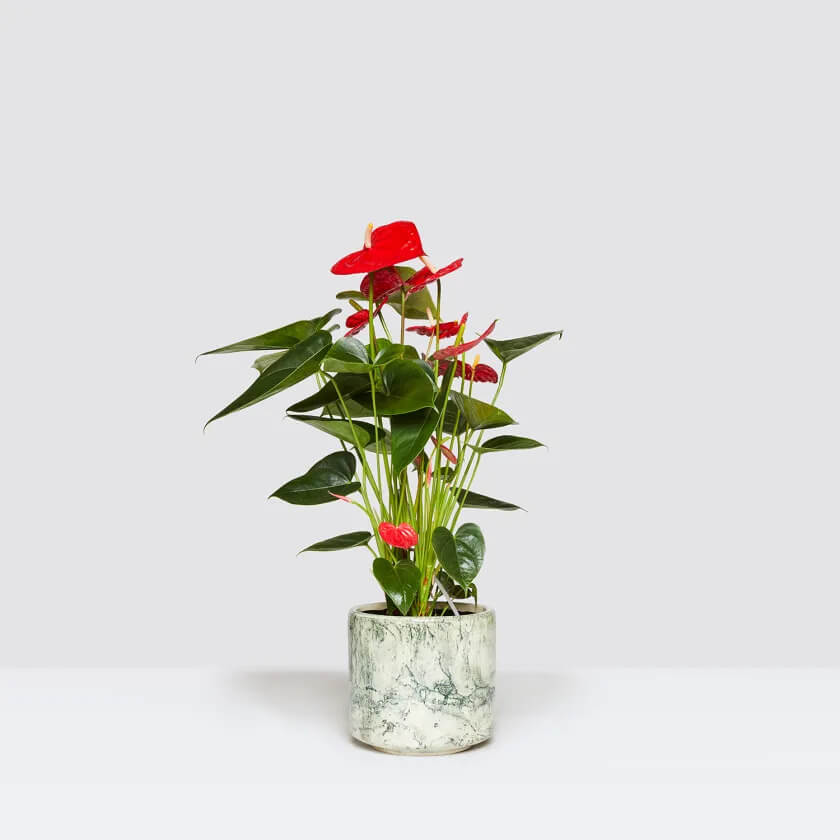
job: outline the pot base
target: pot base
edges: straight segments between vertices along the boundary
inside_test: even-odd
[[[401,750],[395,749],[391,749],[370,744],[357,737],[352,736],[355,741],[382,753],[398,756],[444,756],[451,755],[467,751],[487,743],[491,739],[488,738],[482,741],[455,748],[435,751]]]

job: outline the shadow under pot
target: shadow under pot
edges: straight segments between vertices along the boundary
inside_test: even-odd
[[[492,733],[495,677],[495,612],[482,606],[455,604],[461,615],[421,617],[384,615],[385,603],[375,603],[355,607],[349,614],[350,725],[352,737],[379,750],[400,755],[416,754],[437,755],[459,752],[489,739]]]

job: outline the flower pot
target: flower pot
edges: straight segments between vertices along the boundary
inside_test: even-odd
[[[488,739],[492,734],[495,672],[495,613],[482,606],[457,604],[460,616],[409,617],[384,615],[385,603],[376,603],[355,607],[349,614],[350,720],[351,736],[382,751],[398,754],[447,754],[461,751]]]

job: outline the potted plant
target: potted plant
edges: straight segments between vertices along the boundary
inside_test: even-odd
[[[355,607],[349,614],[351,733],[359,740],[389,752],[435,754],[461,751],[491,736],[495,665],[495,615],[479,603],[475,580],[484,562],[485,540],[477,524],[461,521],[466,509],[518,510],[516,505],[480,494],[472,486],[484,455],[542,446],[530,438],[488,432],[516,422],[496,404],[510,362],[562,332],[554,331],[505,340],[492,339],[495,321],[475,337],[467,337],[467,313],[455,320],[442,319],[442,279],[462,266],[461,258],[439,269],[428,260],[415,224],[401,220],[377,228],[367,226],[363,247],[338,261],[331,269],[336,275],[362,275],[360,286],[336,294],[352,307],[343,336],[334,340],[329,324],[340,308],[208,352],[214,354],[248,351],[270,351],[256,359],[257,380],[212,418],[209,423],[312,379],[311,393],[286,409],[291,419],[337,439],[333,450],[304,473],[282,484],[271,496],[294,505],[317,505],[339,501],[358,507],[364,528],[315,542],[304,551],[321,552],[366,546],[373,558],[372,571],[383,592],[384,602]],[[499,369],[467,356],[484,342],[500,364]],[[423,264],[418,270],[403,264],[416,258]],[[399,322],[388,324],[388,312],[397,314]]]

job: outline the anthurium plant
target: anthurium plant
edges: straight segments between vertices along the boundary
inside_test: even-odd
[[[442,279],[462,267],[460,258],[438,270],[427,257],[415,224],[401,220],[376,228],[367,226],[363,247],[339,260],[331,269],[335,275],[361,275],[360,285],[335,295],[354,309],[346,320],[347,333],[335,340],[329,322],[342,312],[338,307],[319,317],[300,321],[207,352],[270,351],[253,362],[258,375],[249,387],[207,422],[212,422],[284,391],[301,382],[312,381],[312,392],[287,408],[289,418],[338,440],[334,449],[305,472],[281,485],[271,496],[293,505],[320,505],[339,501],[356,506],[364,519],[364,529],[318,541],[303,551],[321,552],[366,546],[373,556],[372,572],[384,592],[388,613],[423,617],[457,610],[454,599],[477,598],[476,578],[485,558],[485,539],[477,524],[460,522],[465,509],[517,510],[519,506],[484,495],[472,487],[484,455],[542,446],[536,439],[492,432],[516,423],[497,403],[510,363],[563,331],[552,331],[511,339],[492,339],[496,322],[470,337],[467,313],[453,320],[443,320]],[[501,366],[483,364],[475,351],[483,342]],[[418,269],[402,264],[417,259],[423,264]]]

